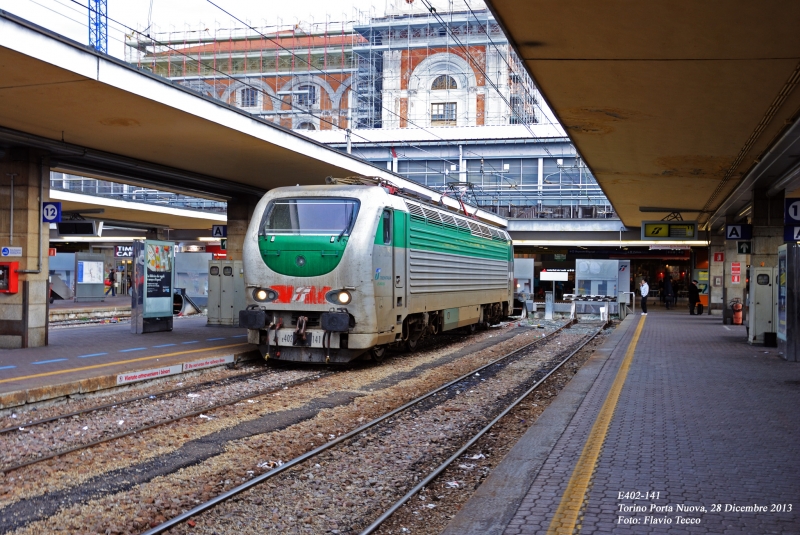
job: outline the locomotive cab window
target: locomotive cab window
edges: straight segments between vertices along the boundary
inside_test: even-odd
[[[309,235],[329,234],[340,237],[349,236],[355,222],[360,205],[359,201],[355,199],[333,198],[284,198],[271,201],[265,211],[262,221],[260,235],[280,234]]]
[[[392,243],[392,210],[384,210],[382,216],[383,243],[388,245]]]

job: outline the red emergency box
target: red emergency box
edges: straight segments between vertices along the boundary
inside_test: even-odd
[[[17,271],[19,266],[19,262],[0,262],[0,293],[18,293],[18,275]]]

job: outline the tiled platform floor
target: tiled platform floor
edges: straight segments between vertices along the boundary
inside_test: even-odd
[[[688,315],[684,309],[667,311],[653,306],[648,316],[631,316],[588,364],[582,378],[580,374],[518,444],[450,524],[445,534],[616,533],[800,534],[800,364],[782,360],[775,349],[747,345],[743,326],[723,326],[718,317]],[[616,378],[637,327],[642,323],[641,333],[597,457],[583,478],[586,490],[573,504],[561,503],[590,432]],[[577,510],[575,523],[553,521],[559,508]],[[767,509],[754,512],[734,508],[757,506]],[[623,493],[639,493],[639,499],[632,499]],[[679,507],[704,509],[680,512]],[[508,504],[505,512],[493,504]]]

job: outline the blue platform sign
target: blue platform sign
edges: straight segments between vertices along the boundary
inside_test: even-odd
[[[42,203],[42,222],[49,223],[56,223],[61,222],[62,218],[62,208],[60,202],[52,202],[48,201]]]
[[[800,241],[800,225],[790,225],[784,227],[784,242],[796,242]]]
[[[800,225],[800,198],[786,198],[785,201],[784,224],[787,225]]]

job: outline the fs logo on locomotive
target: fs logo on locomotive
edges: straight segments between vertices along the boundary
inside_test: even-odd
[[[326,304],[325,296],[327,292],[331,291],[331,287],[324,287],[318,288],[314,286],[306,286],[296,287],[288,285],[278,285],[270,287],[279,295],[274,301],[276,303],[294,303],[317,304]]]

